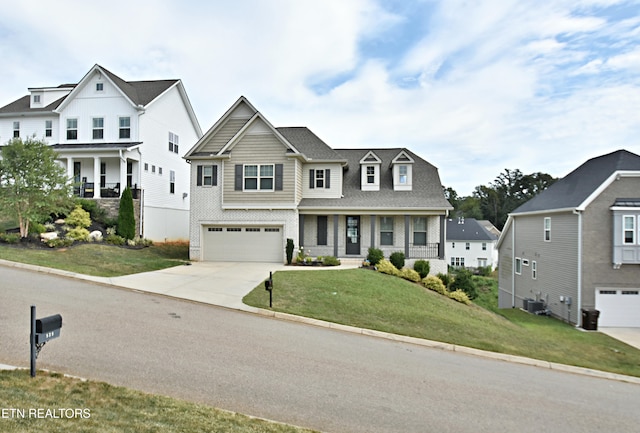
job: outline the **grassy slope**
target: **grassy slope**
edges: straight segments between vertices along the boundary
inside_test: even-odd
[[[352,270],[290,271],[274,273],[274,310],[355,326],[482,349],[631,375],[640,376],[640,351],[601,333],[583,332],[558,320],[529,314],[518,310],[498,310],[495,289],[483,279],[486,286],[480,288],[479,304],[494,305],[499,314],[477,305],[466,306],[399,278],[361,269]],[[263,287],[259,286],[244,298],[244,302],[255,307],[268,308],[268,296]]]

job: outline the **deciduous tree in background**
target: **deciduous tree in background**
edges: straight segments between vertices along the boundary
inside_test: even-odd
[[[53,149],[43,141],[28,138],[24,141],[19,138],[14,138],[5,145],[0,147],[0,212],[17,220],[19,224],[21,238],[27,238],[29,231],[29,225],[33,222],[41,222],[51,214],[60,213],[68,210],[71,205],[71,184],[66,175],[66,169],[56,162],[57,155]]]

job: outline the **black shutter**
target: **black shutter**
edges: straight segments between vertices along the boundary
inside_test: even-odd
[[[330,187],[330,169],[326,169],[325,172],[325,188],[329,189]]]
[[[203,167],[202,165],[198,165],[197,168],[197,186],[202,186],[202,177]]]
[[[212,175],[213,177],[212,182],[212,186],[217,186],[217,165],[213,165],[212,168]]]
[[[309,187],[310,189],[314,189],[315,185],[315,170],[312,169],[308,172],[310,173],[309,180]]]
[[[237,191],[242,191],[243,189],[243,165],[239,164],[235,164],[235,188],[233,188]]]
[[[275,190],[278,191],[282,191],[283,189],[283,164],[275,164]]]
[[[317,245],[327,245],[327,230],[328,226],[327,221],[327,216],[317,216]]]

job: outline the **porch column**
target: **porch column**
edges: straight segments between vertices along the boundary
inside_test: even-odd
[[[333,217],[333,235],[334,253],[334,257],[339,257],[338,252],[339,237],[338,234],[339,219],[339,215],[335,214]]]
[[[440,217],[440,236],[438,248],[438,258],[444,260],[445,258],[445,253],[446,231],[446,218],[443,214]]]
[[[127,159],[121,156],[120,159],[120,163],[119,180],[120,186],[119,197],[121,197],[123,192],[127,185],[126,179],[127,179]]]
[[[101,178],[100,168],[101,164],[101,158],[99,157],[94,157],[94,177],[93,175],[94,183],[94,198],[101,198],[100,178]]]
[[[410,258],[409,251],[410,229],[410,216],[405,214],[404,219],[404,223],[405,227],[404,234],[405,252],[405,256],[407,259]]]
[[[376,230],[376,215],[370,215],[370,217],[371,223],[370,221],[371,229],[371,239],[370,243],[372,248],[375,248]]]
[[[67,177],[69,180],[70,178],[72,182],[75,182],[73,168],[74,162],[72,157],[68,157],[67,160]]]
[[[299,214],[299,226],[298,243],[298,247],[304,246],[304,221],[305,219],[303,214]]]

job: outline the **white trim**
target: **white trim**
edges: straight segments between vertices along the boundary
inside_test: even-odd
[[[640,171],[618,170],[613,173],[575,209],[579,211],[583,211],[607,188],[615,181],[621,178],[626,177],[640,177]]]

